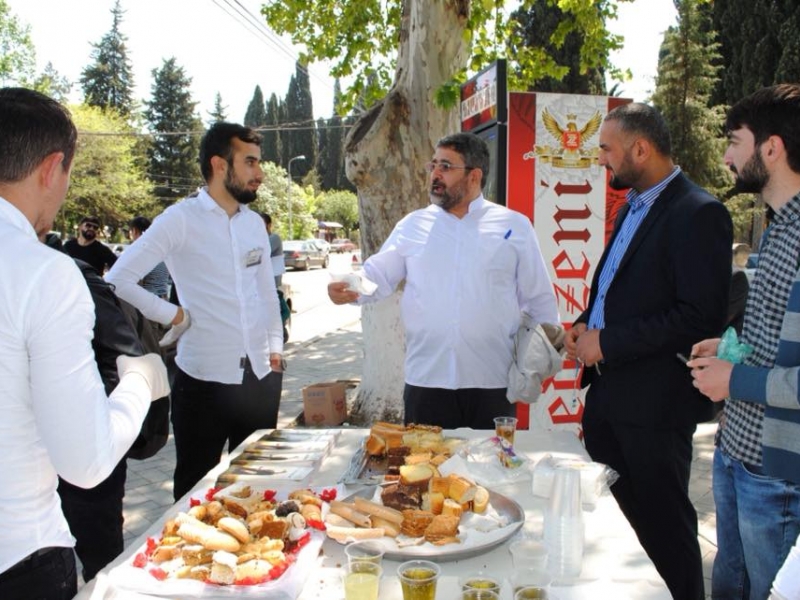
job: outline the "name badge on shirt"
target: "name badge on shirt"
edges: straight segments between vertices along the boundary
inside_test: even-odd
[[[245,258],[245,268],[255,266],[261,264],[263,252],[263,248],[256,248],[246,253]]]

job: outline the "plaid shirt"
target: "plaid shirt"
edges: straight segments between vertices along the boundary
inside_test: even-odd
[[[754,350],[744,361],[745,365],[772,369],[775,365],[782,329],[791,291],[800,267],[800,228],[797,223],[800,216],[800,193],[777,212],[772,222],[763,235],[759,253],[759,264],[747,298],[744,324],[741,340],[753,346]],[[765,405],[753,402],[741,401],[732,398],[727,400],[717,436],[717,443],[727,454],[743,462],[758,465],[762,465],[762,452]]]

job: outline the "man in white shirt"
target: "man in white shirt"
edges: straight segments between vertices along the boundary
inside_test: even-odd
[[[232,450],[256,429],[276,427],[283,370],[283,332],[270,257],[270,244],[261,216],[248,208],[262,180],[260,138],[252,129],[221,121],[210,128],[201,142],[200,167],[208,187],[168,208],[132,246],[123,253],[106,278],[116,286],[117,295],[136,307],[149,319],[172,327],[161,344],[178,340],[176,362],[178,369],[172,392],[172,420],[176,446],[176,464],[173,493],[176,500],[186,494],[219,461],[226,442]],[[136,283],[162,260],[167,265],[182,304],[181,308],[143,289]]]
[[[487,201],[481,193],[489,172],[489,151],[484,141],[471,133],[458,133],[439,140],[432,161],[425,166],[430,174],[430,206],[407,215],[399,222],[379,252],[364,262],[363,274],[379,286],[373,296],[363,296],[347,289],[348,283],[331,283],[327,289],[334,304],[377,301],[391,295],[402,280],[406,281],[401,307],[406,336],[404,407],[406,423],[435,424],[446,428],[467,427],[492,430],[494,417],[515,415],[515,407],[505,398],[515,335],[519,327],[521,312],[527,312],[536,323],[560,323],[555,297],[532,225],[524,215]]]
[[[92,297],[73,259],[40,243],[37,236],[47,234],[67,192],[77,133],[65,107],[34,91],[17,88],[0,88],[0,309],[0,452],[4,458],[0,463],[0,599],[71,599],[77,591],[76,565],[72,549],[74,541],[62,512],[56,490],[59,476],[82,488],[95,486],[109,475],[136,438],[151,401],[169,393],[165,368],[159,357],[153,354],[138,358],[120,357],[117,362],[121,383],[106,397],[91,345],[95,317]]]

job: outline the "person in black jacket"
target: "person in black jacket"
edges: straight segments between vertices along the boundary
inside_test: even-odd
[[[124,550],[123,522],[123,501],[125,490],[127,463],[127,456],[121,460],[108,478],[93,488],[83,489],[59,478],[58,492],[61,498],[62,508],[72,533],[76,540],[75,551],[83,566],[82,576],[85,582],[93,579],[97,573]],[[120,383],[116,361],[118,355],[141,356],[148,352],[139,335],[150,331],[139,313],[140,325],[138,333],[112,288],[92,266],[75,258],[88,287],[95,306],[96,317],[92,345],[99,373],[108,394]],[[138,456],[147,442],[140,435],[128,455]],[[60,250],[60,242],[56,236],[48,234],[44,240],[48,246]],[[152,404],[150,413],[164,409],[166,400],[157,400]],[[132,316],[137,317],[138,310],[128,306]],[[168,414],[162,420],[168,430]],[[164,442],[169,431],[164,431]]]

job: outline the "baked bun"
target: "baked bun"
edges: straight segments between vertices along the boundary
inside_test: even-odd
[[[448,493],[448,497],[463,505],[472,501],[477,490],[477,486],[466,478],[456,475],[451,474],[449,477],[450,483]]]
[[[433,476],[429,483],[429,491],[433,493],[436,492],[443,494],[444,497],[449,497],[450,484],[451,482],[448,477]]]
[[[241,543],[247,543],[250,539],[250,533],[244,523],[232,517],[222,517],[217,523],[218,528],[230,534]]]
[[[454,500],[449,498],[445,499],[444,498],[441,514],[446,515],[451,515],[456,517],[460,519],[464,511],[462,505]]]
[[[476,492],[472,502],[474,512],[479,514],[483,514],[486,510],[488,506],[489,502],[489,493],[487,489],[481,486],[477,486]]]
[[[422,509],[430,511],[435,515],[441,514],[442,513],[445,500],[444,494],[440,492],[427,492],[422,494]]]
[[[429,483],[434,474],[434,472],[431,466],[427,464],[416,464],[412,465],[405,465],[400,467],[400,482],[405,485],[420,488],[427,492]]]
[[[385,453],[387,448],[386,441],[382,436],[371,432],[366,441],[365,447],[367,452],[371,456],[383,456]]]

